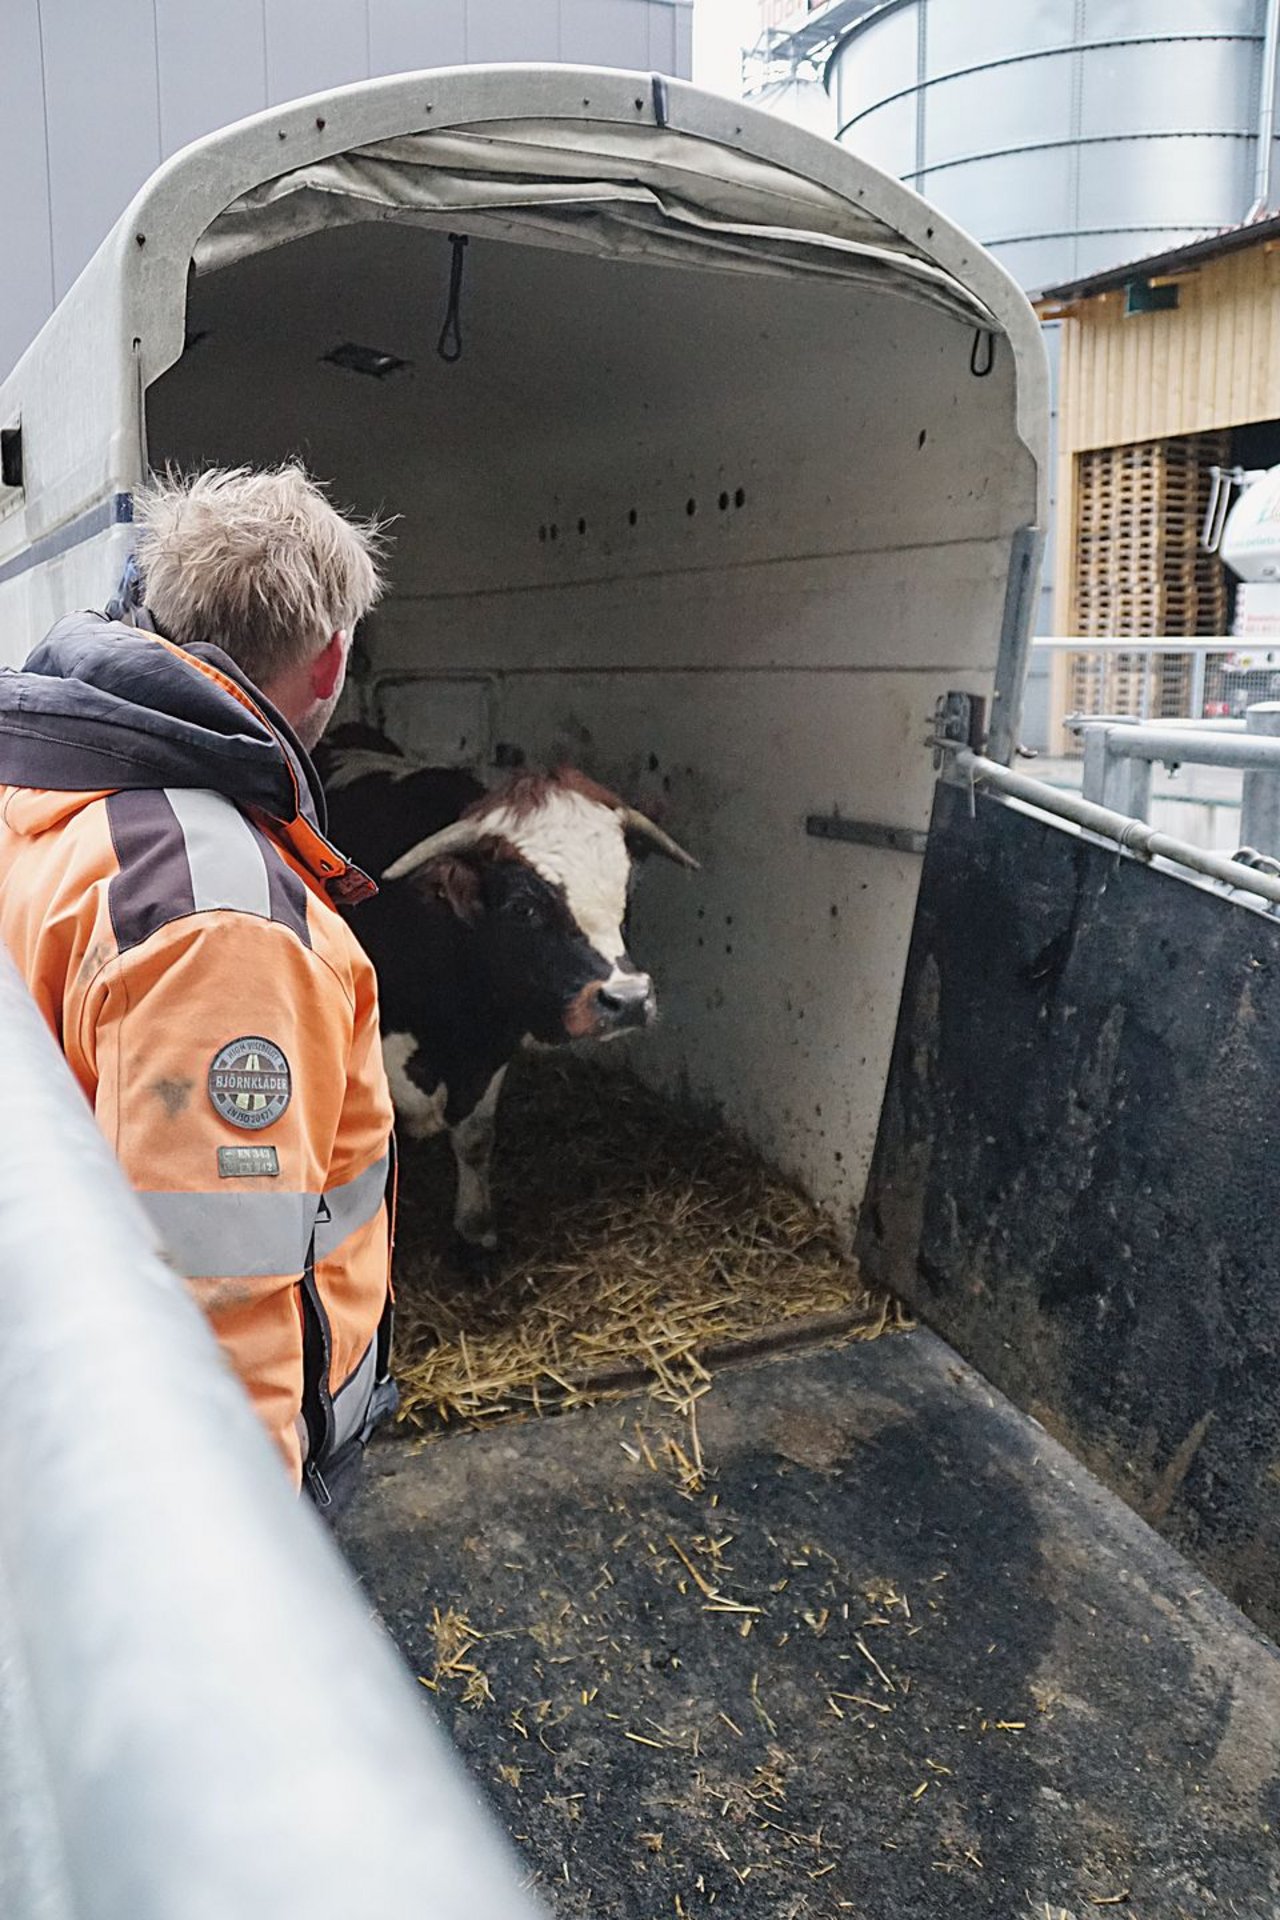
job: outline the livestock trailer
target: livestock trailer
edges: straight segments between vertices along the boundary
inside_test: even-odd
[[[418,758],[477,767],[572,759],[698,851],[702,875],[646,874],[632,944],[660,977],[665,1017],[631,1059],[653,1091],[715,1117],[808,1196],[864,1261],[987,1378],[926,1332],[724,1375],[703,1413],[718,1479],[670,1483],[626,1404],[379,1453],[372,1485],[347,1522],[347,1547],[403,1649],[442,1699],[466,1675],[454,1732],[563,1913],[1007,1911],[1028,1892],[1052,1911],[1174,1888],[1170,1912],[1274,1912],[1276,1655],[1147,1520],[1271,1625],[1280,1552],[1271,1252],[1261,1203],[1272,1133],[1263,1094],[1275,1003],[1275,882],[1228,862],[1194,873],[1171,845],[1121,854],[1128,824],[1077,810],[1011,772],[1044,521],[1048,382],[1035,315],[1005,271],[917,195],[826,140],[660,76],[516,66],[404,75],[289,104],[196,143],[150,180],[0,391],[0,635],[12,665],[68,607],[103,604],[129,552],[132,496],[150,469],[305,459],[344,505],[396,519],[390,594],[363,634],[354,709]]]

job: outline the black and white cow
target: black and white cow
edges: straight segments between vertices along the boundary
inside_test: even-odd
[[[413,1138],[448,1131],[458,1168],[454,1225],[461,1254],[478,1267],[497,1244],[490,1194],[490,1168],[497,1105],[507,1066],[522,1044],[602,1039],[651,1024],[657,1014],[653,980],[630,960],[624,934],[633,862],[654,850],[690,869],[698,864],[658,826],[574,769],[517,773],[489,791],[464,771],[423,767],[365,728],[339,728],[319,754],[334,842],[381,881],[378,896],[354,910],[353,922],[378,974],[384,1055],[400,1128]]]

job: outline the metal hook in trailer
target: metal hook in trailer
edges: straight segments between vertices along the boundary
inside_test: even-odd
[[[18,1920],[188,1920],[213,1914],[252,1920],[304,1912],[316,1920],[374,1913],[533,1920],[510,1860],[319,1525],[292,1497],[278,1463],[196,1307],[154,1249],[145,1221],[26,991],[6,958],[0,966],[7,1096],[0,1111],[0,1646],[0,1913]]]

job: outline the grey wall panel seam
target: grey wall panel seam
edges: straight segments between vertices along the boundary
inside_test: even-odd
[[[48,88],[43,16],[43,0],[36,0],[36,16],[39,48],[41,97],[45,171],[45,202],[49,249],[49,288],[50,310],[57,304],[54,227],[52,197],[52,172],[50,142]]]
[[[167,152],[164,128],[164,114],[160,68],[160,41],[158,17],[158,0],[151,0],[153,72],[156,110],[157,139],[160,159],[164,158]]]

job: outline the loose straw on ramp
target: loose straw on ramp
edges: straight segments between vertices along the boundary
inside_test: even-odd
[[[401,1170],[396,1359],[404,1420],[425,1430],[593,1401],[647,1377],[659,1398],[688,1411],[709,1382],[713,1364],[793,1341],[866,1339],[907,1324],[896,1301],[865,1284],[811,1204],[734,1140],[658,1099],[630,1074],[569,1057],[532,1056],[513,1067],[499,1120],[494,1193],[503,1245],[496,1278],[477,1282],[451,1270],[446,1251],[453,1195],[446,1143],[406,1144]]]

